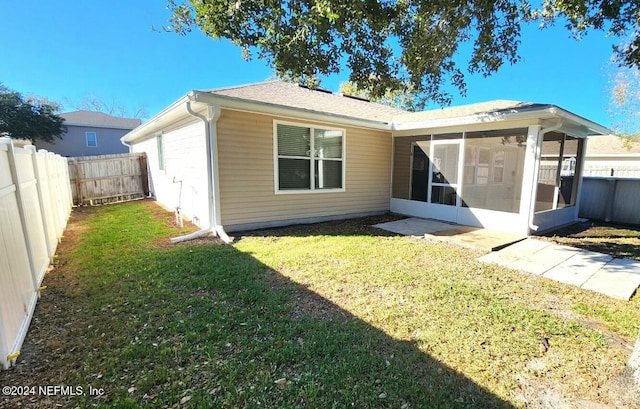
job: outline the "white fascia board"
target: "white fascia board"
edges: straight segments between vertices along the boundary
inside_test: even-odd
[[[326,113],[318,111],[313,111],[300,108],[284,107],[279,105],[242,99],[214,94],[207,92],[193,91],[187,95],[193,101],[205,103],[212,105],[218,105],[222,108],[251,112],[271,114],[277,116],[310,120],[320,122],[326,122],[330,123],[378,130],[391,131],[391,123],[381,122],[355,118],[346,116]]]
[[[521,112],[487,113],[477,114],[461,117],[446,118],[414,122],[393,123],[393,131],[413,130],[443,128],[455,126],[481,124],[494,123],[521,120],[536,120],[558,118],[564,119],[587,130],[587,132],[581,132],[583,136],[597,134],[601,134],[605,135],[612,132],[605,127],[564,110],[555,106],[542,109]]]
[[[461,117],[455,117],[421,121],[413,122],[393,123],[393,131],[442,128],[463,125],[484,124],[494,122],[503,122],[511,120],[534,119],[544,119],[539,110],[534,112],[502,113],[487,113],[477,114]]]
[[[188,115],[184,109],[184,105],[189,99],[187,94],[176,101],[161,111],[149,120],[143,123],[125,135],[120,139],[122,142],[129,143],[133,142],[146,136],[158,132],[166,125],[182,117]]]
[[[591,131],[590,135],[607,135],[612,133],[613,131],[603,126],[579,116],[560,108],[555,107],[548,109],[554,114],[564,119],[566,119]]]

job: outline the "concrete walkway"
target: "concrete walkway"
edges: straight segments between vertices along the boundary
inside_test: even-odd
[[[611,297],[623,300],[629,300],[640,285],[640,261],[627,259],[615,258],[611,255],[584,250],[539,240],[530,238],[479,258],[480,261],[494,263],[532,274],[538,275],[561,282],[604,294]]]
[[[448,242],[463,246],[477,248],[492,252],[479,258],[483,262],[494,263],[510,268],[537,275],[604,294],[617,299],[629,300],[640,285],[640,261],[615,258],[610,255],[594,252],[511,234],[484,229],[457,225],[433,220],[416,218],[407,218],[402,220],[374,225],[375,227],[400,234]]]

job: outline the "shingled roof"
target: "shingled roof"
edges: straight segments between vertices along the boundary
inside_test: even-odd
[[[212,94],[292,108],[305,110],[317,113],[337,115],[379,122],[390,122],[394,116],[407,113],[408,112],[385,105],[325,91],[313,90],[294,84],[278,81],[268,81],[259,83],[212,90],[206,91]]]
[[[61,117],[65,119],[65,124],[70,125],[80,125],[106,127],[125,129],[133,129],[141,124],[141,120],[139,119],[116,117],[100,112],[81,110],[59,114]]]
[[[393,119],[395,123],[400,123],[417,122],[469,116],[483,114],[496,114],[517,111],[541,109],[552,106],[550,105],[518,101],[506,100],[492,100],[492,101],[430,110],[421,112],[413,112],[395,116]]]
[[[600,136],[592,136],[587,143],[587,155],[602,154],[600,155],[609,154],[640,154],[640,142],[632,142],[626,147],[622,138],[614,135],[602,135]]]

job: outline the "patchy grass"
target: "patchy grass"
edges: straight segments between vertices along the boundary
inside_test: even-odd
[[[94,407],[145,408],[168,407],[324,407],[454,408],[534,406],[550,395],[570,403],[591,401],[623,407],[633,406],[616,385],[629,354],[630,337],[637,333],[640,320],[639,296],[626,303],[568,286],[474,261],[480,253],[443,244],[390,235],[369,227],[380,217],[256,232],[243,236],[234,246],[220,245],[212,239],[168,247],[168,237],[184,233],[170,226],[170,216],[148,201],[76,210],[59,251],[59,266],[44,279],[49,289],[43,293],[18,365],[0,374],[1,385],[80,385],[86,393],[82,396],[41,396],[1,397],[0,407]],[[102,396],[88,396],[89,387],[104,389]]]
[[[622,226],[601,222],[590,222],[578,223],[549,233],[541,237],[563,244],[582,248],[593,251],[610,254],[616,257],[640,260],[640,228],[627,226]]]

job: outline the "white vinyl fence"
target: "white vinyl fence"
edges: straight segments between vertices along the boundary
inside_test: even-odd
[[[8,138],[0,138],[0,366],[5,369],[9,368],[19,353],[33,314],[44,275],[52,260],[56,247],[66,225],[72,205],[67,162],[65,158],[46,151],[36,152],[36,148],[30,145],[20,147]]]

